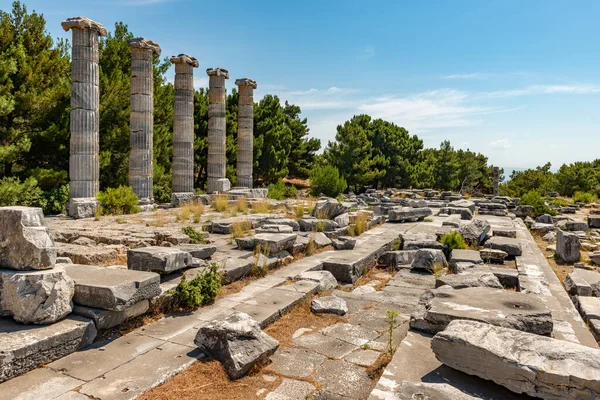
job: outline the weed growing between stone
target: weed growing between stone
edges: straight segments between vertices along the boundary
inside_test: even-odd
[[[182,232],[188,236],[189,238],[190,236],[190,242],[193,244],[205,244],[206,242],[205,238],[205,234],[195,229],[195,228],[191,226],[187,226],[182,228]]]
[[[218,212],[222,212],[226,210],[228,208],[229,204],[229,195],[224,194],[220,194],[215,196],[213,201],[212,204],[213,208]]]
[[[242,221],[237,221],[232,223],[232,229],[231,238],[233,239],[240,238],[245,236],[249,233],[252,228],[252,225],[250,220],[246,220]]]
[[[387,309],[386,312],[387,316],[388,328],[388,344],[387,353],[391,356],[393,356],[396,350],[396,346],[394,346],[393,339],[394,335],[394,331],[396,327],[397,318],[400,314],[398,312],[392,309]]]
[[[238,197],[236,200],[236,210],[239,212],[246,214],[248,211],[248,201],[246,197]]]
[[[211,263],[205,270],[205,271],[193,279],[188,281],[184,275],[175,290],[175,295],[178,306],[186,308],[193,308],[212,303],[218,295],[221,285],[222,274],[219,270],[217,263]]]
[[[255,249],[254,254],[255,260],[250,273],[251,276],[263,277],[267,275],[268,271],[268,267],[267,263],[270,252],[268,247],[263,247],[259,244]]]
[[[251,205],[252,213],[255,214],[265,214],[269,213],[270,209],[269,201],[265,200],[259,200],[257,201],[252,203]]]
[[[457,231],[453,231],[442,236],[439,243],[446,245],[445,253],[447,258],[449,258],[451,252],[455,249],[467,249],[467,245],[462,235]]]
[[[100,203],[102,207],[102,212],[105,214],[118,215],[139,213],[141,209],[138,205],[138,198],[131,187],[127,186],[121,186],[117,188],[109,188],[104,192],[98,192],[97,199]]]

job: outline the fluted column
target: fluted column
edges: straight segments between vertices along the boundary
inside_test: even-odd
[[[208,141],[207,182],[207,192],[210,193],[226,191],[230,189],[230,183],[226,176],[226,95],[225,80],[229,78],[228,70],[218,68],[213,68],[206,71],[209,78]]]
[[[493,167],[493,194],[494,196],[498,196],[499,194],[499,167]]]
[[[95,197],[99,190],[99,96],[98,37],[107,35],[106,29],[100,24],[85,17],[73,17],[63,21],[61,25],[65,31],[72,30],[72,56],[71,71],[72,77],[71,96],[70,129],[71,134],[70,143],[69,175],[70,179],[69,214],[76,217],[85,217],[92,216],[96,206]],[[87,204],[82,207],[76,204]]]
[[[199,66],[197,59],[181,53],[179,56],[174,56],[170,58],[171,63],[175,64],[175,85],[174,119],[173,144],[173,154],[172,175],[173,179],[172,188],[172,203],[177,204],[181,202],[189,200],[193,197],[193,172],[194,158],[193,143],[194,139],[193,104],[194,97],[193,76],[193,69]]]
[[[136,38],[127,41],[132,53],[132,64],[130,110],[130,147],[129,170],[129,184],[138,197],[141,204],[153,204],[153,55],[160,56],[161,50],[159,44],[144,38]]]
[[[235,82],[239,89],[238,118],[237,164],[236,186],[252,188],[253,184],[253,92],[257,85],[255,81],[247,78],[239,79]]]

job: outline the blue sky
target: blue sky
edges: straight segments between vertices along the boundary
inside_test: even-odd
[[[207,86],[206,67],[221,67],[230,70],[232,88],[235,78],[248,77],[257,80],[256,100],[270,92],[301,106],[313,136],[320,138],[324,145],[334,138],[336,126],[356,114],[365,113],[394,122],[422,138],[428,147],[437,147],[442,140],[449,139],[455,147],[468,148],[488,155],[492,163],[509,169],[532,167],[551,161],[556,169],[561,163],[600,158],[600,54],[597,43],[600,36],[600,2],[588,1],[399,1],[255,1],[145,0],[24,0],[28,7],[44,14],[48,22],[48,29],[54,36],[69,37],[59,26],[66,17],[83,15],[102,23],[111,31],[117,21],[124,21],[134,34],[154,40],[162,46],[164,56],[187,53],[199,59],[196,86]],[[1,9],[8,10],[11,1],[0,0]]]

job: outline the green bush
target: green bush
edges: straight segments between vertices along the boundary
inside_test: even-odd
[[[530,205],[534,207],[536,216],[543,215],[543,214],[556,215],[557,212],[548,207],[539,192],[535,190],[531,190],[522,196],[519,201],[519,205]]]
[[[39,186],[35,178],[31,177],[22,182],[17,177],[6,177],[0,180],[0,206],[25,206],[46,208],[47,200],[43,197],[43,193]]]
[[[191,307],[197,307],[214,302],[219,293],[221,285],[222,274],[219,269],[216,263],[211,263],[203,273],[188,281],[184,275],[175,290],[175,294],[177,301],[180,306]]]
[[[100,191],[97,195],[97,199],[101,204],[102,209],[104,214],[120,215],[137,213],[141,211],[141,209],[138,205],[138,198],[131,187],[127,186],[121,186],[117,188],[109,188],[104,192]]]
[[[44,192],[43,196],[46,202],[44,209],[44,214],[49,215],[54,215],[66,212],[66,205],[69,198],[69,184],[67,184]]]
[[[182,228],[183,233],[190,237],[190,242],[193,244],[203,244],[206,242],[205,237],[206,239],[206,234],[195,229],[195,228],[191,226],[187,226]]]
[[[453,231],[442,236],[439,243],[446,245],[446,256],[449,256],[453,249],[466,249],[467,245],[462,235],[457,231]]]
[[[154,200],[158,203],[167,203],[171,201],[172,187],[172,177],[171,173],[165,173],[165,166],[155,165],[153,173],[153,192]]]
[[[330,165],[326,165],[322,166],[316,166],[311,172],[310,176],[311,194],[314,196],[318,196],[322,193],[329,197],[335,198],[347,188],[347,184],[345,179],[341,177],[337,168]]]
[[[268,190],[268,197],[275,200],[281,200],[285,198],[289,198],[296,197],[298,190],[294,185],[286,185],[280,178],[276,183],[269,185]]]
[[[576,192],[573,196],[573,200],[575,203],[579,202],[587,204],[590,203],[595,202],[598,198],[595,194],[587,192]]]

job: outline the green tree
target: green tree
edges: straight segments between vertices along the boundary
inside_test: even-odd
[[[572,196],[577,192],[587,192],[596,194],[600,194],[600,159],[593,162],[577,162],[570,164],[563,164],[555,175],[556,179],[556,189],[561,195],[568,196]]]
[[[525,194],[532,191],[536,191],[540,193],[545,193],[556,190],[556,178],[550,170],[552,164],[548,163],[543,166],[539,166],[534,169],[529,169],[522,171],[513,171],[507,184],[501,186],[508,196],[521,197]]]
[[[293,177],[302,178],[307,178],[314,165],[316,153],[321,147],[320,139],[308,137],[309,131],[306,118],[300,118],[301,110],[299,106],[289,104],[286,100],[284,109],[284,113],[286,117],[286,124],[290,127],[292,134],[292,143],[291,150],[288,161],[288,174]]]
[[[11,12],[0,11],[0,165],[0,176],[10,176],[29,167],[40,166],[66,171],[68,160],[68,114],[70,86],[69,77],[70,66],[66,43],[60,40],[55,44],[45,28],[46,22],[43,16],[34,12],[28,13],[27,8],[18,1],[14,1]]]
[[[458,172],[459,164],[456,152],[454,150],[449,141],[446,140],[441,143],[437,156],[436,167],[436,188],[443,190],[456,190],[460,183],[458,176]]]

